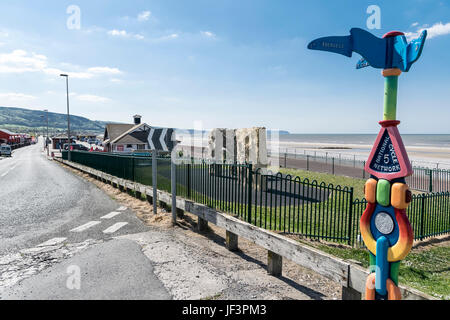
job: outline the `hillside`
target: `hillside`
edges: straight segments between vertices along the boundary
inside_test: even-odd
[[[28,133],[41,132],[47,127],[47,113],[43,111],[9,107],[0,107],[0,128],[4,128],[16,132],[23,132]],[[106,121],[93,121],[83,117],[72,115],[70,115],[70,123],[71,131],[82,132],[103,133]],[[67,115],[58,113],[49,112],[48,116],[49,132],[65,132],[67,129]]]

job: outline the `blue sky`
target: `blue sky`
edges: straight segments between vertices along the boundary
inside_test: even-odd
[[[58,73],[70,73],[71,113],[97,120],[130,122],[133,114],[140,114],[149,125],[185,128],[193,127],[195,121],[201,121],[204,128],[264,126],[271,129],[282,129],[297,133],[377,133],[382,116],[383,94],[383,80],[379,69],[367,68],[356,71],[357,53],[351,58],[306,49],[307,43],[318,37],[330,35],[347,35],[351,27],[365,28],[369,16],[366,12],[368,5],[378,5],[381,10],[381,30],[369,30],[379,36],[393,29],[411,33],[426,27],[431,35],[426,44],[421,58],[408,72],[400,75],[397,119],[403,121],[399,129],[404,133],[450,133],[450,80],[448,63],[450,54],[450,3],[444,0],[368,1],[229,0],[87,1],[2,1],[0,5],[0,105],[42,109],[63,113],[66,109],[65,83]],[[71,5],[79,6],[81,12],[80,29],[68,29],[67,20],[72,16],[65,11]]]

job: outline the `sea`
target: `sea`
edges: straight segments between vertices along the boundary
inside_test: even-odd
[[[281,152],[311,154],[331,156],[336,157],[336,156],[350,158],[352,157],[360,160],[367,158],[372,148],[377,136],[376,134],[279,134],[279,147]],[[401,136],[410,160],[415,162],[415,165],[450,169],[450,134],[402,134]],[[268,143],[270,146],[273,141],[268,134]]]
[[[300,155],[313,155],[319,157],[333,157],[363,161],[367,160],[377,136],[376,134],[294,134],[283,132],[276,134],[269,132],[267,134],[267,148],[270,154],[274,154],[276,149],[281,153]],[[421,166],[429,168],[450,169],[450,134],[402,134],[401,136],[410,160],[414,166]],[[208,146],[208,138],[209,132],[202,132],[199,138],[191,136],[193,138],[185,139],[181,139],[183,145],[190,145],[191,141],[195,141],[199,140],[196,145]]]
[[[305,143],[332,144],[338,144],[371,145],[374,143],[377,136],[376,134],[279,134],[280,142]],[[442,147],[446,148],[450,148],[450,134],[402,134],[402,139],[405,146],[428,147],[434,147],[438,148]]]

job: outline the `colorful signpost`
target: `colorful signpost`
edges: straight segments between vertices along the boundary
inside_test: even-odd
[[[370,253],[371,274],[367,277],[365,300],[401,300],[401,295],[398,285],[398,276],[400,261],[405,258],[410,251],[413,243],[413,232],[406,214],[406,209],[411,201],[411,193],[404,179],[414,173],[397,127],[400,122],[396,118],[398,78],[402,72],[408,72],[411,66],[421,55],[427,34],[425,29],[418,38],[408,43],[403,33],[396,31],[387,33],[381,39],[362,29],[354,28],[349,31],[351,36],[331,37],[325,37],[314,40],[308,45],[308,49],[327,51],[352,57],[352,52],[357,52],[363,57],[357,64],[357,69],[369,66],[382,69],[382,74],[385,79],[384,111],[383,120],[379,122],[382,127],[378,135],[364,170],[372,175],[365,185],[365,197],[368,203],[367,207],[360,220],[360,229],[363,240]]]

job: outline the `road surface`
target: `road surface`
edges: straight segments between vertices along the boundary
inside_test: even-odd
[[[97,299],[108,298],[125,299],[132,298],[167,299],[171,297],[157,278],[153,275],[151,263],[143,254],[138,245],[126,240],[112,239],[117,236],[144,232],[149,230],[129,209],[121,206],[94,185],[71,173],[47,158],[41,143],[34,145],[15,150],[12,157],[0,159],[0,298],[30,298],[34,299],[59,298],[68,299],[87,298]],[[68,266],[78,266],[83,274],[84,282],[83,290],[68,290],[66,281],[70,274]]]
[[[336,299],[339,295],[339,285],[287,260],[283,262],[283,277],[271,277],[266,270],[267,251],[244,239],[239,239],[239,252],[230,252],[224,245],[225,232],[212,226],[216,230],[207,236],[197,234],[184,225],[192,219],[185,219],[182,227],[164,229],[145,226],[130,209],[118,204],[104,192],[91,183],[47,158],[40,144],[14,150],[13,157],[0,160],[0,299],[216,299]]]

